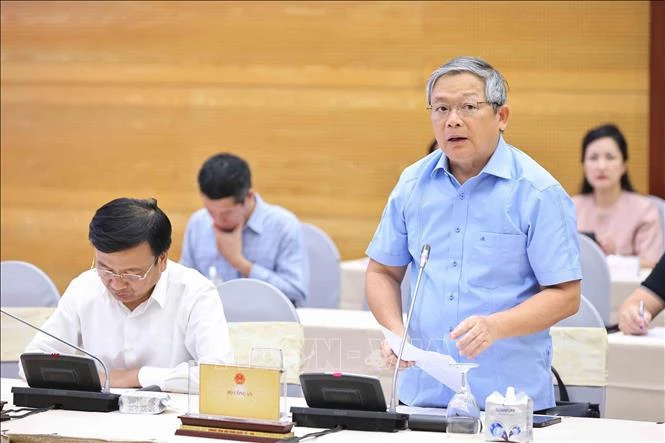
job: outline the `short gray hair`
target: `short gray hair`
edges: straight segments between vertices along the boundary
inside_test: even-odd
[[[431,98],[433,89],[437,81],[442,77],[448,75],[453,75],[467,72],[472,74],[483,80],[485,87],[485,99],[492,104],[495,112],[498,108],[506,103],[507,97],[508,85],[504,77],[493,67],[488,63],[480,58],[467,56],[464,56],[455,58],[433,71],[427,82],[426,91],[427,104],[431,106]]]

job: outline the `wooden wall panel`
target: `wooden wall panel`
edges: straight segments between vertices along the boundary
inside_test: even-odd
[[[255,187],[267,200],[290,208],[303,220],[317,224],[332,235],[345,259],[361,256],[374,231],[386,198],[403,168],[423,155],[432,136],[424,101],[424,83],[431,70],[453,56],[467,54],[485,57],[505,74],[510,84],[509,104],[513,108],[506,139],[539,160],[574,194],[580,182],[579,141],[589,126],[613,120],[626,132],[631,152],[629,170],[638,189],[646,192],[647,168],[649,3],[645,2],[1,2],[1,175],[2,259],[26,259],[48,271],[62,291],[69,280],[90,264],[91,249],[87,242],[87,225],[96,207],[117,196],[156,197],[175,225],[172,257],[178,259],[186,220],[200,204],[195,177],[202,162],[214,152],[231,151],[245,157],[252,165]]]

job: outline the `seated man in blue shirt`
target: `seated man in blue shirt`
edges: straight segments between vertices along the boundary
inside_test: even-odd
[[[225,281],[240,278],[253,278],[268,282],[280,289],[297,307],[305,304],[309,275],[308,258],[301,224],[295,215],[283,208],[265,203],[252,188],[250,170],[246,161],[232,154],[223,153],[212,156],[205,162],[199,172],[198,181],[204,207],[193,214],[188,223],[182,249],[181,264],[195,268],[204,275],[211,277],[213,272]]]
[[[504,393],[509,385],[524,391],[534,400],[534,409],[539,410],[556,405],[550,370],[553,352],[548,328],[579,309],[581,275],[574,206],[562,187],[550,174],[523,152],[505,142],[502,135],[507,126],[509,111],[506,101],[506,84],[502,75],[484,60],[460,56],[432,72],[426,90],[432,125],[439,149],[405,169],[389,198],[376,233],[367,250],[370,261],[366,274],[366,292],[370,309],[381,324],[399,335],[404,333],[400,300],[400,284],[408,264],[413,263],[410,277],[414,288],[422,245],[430,244],[431,252],[421,283],[408,333],[413,343],[426,349],[450,355],[457,361],[478,363],[479,367],[469,372],[469,386],[483,409],[486,397],[495,390]],[[445,407],[454,393],[417,367],[410,367],[402,375],[398,399],[410,406]],[[396,364],[396,357],[384,342],[382,352],[390,365]],[[411,362],[400,362],[400,366],[411,366]]]

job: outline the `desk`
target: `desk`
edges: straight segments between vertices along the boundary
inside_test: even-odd
[[[341,291],[340,308],[361,310],[366,308],[364,285],[365,271],[367,267],[368,258],[359,258],[361,259],[348,260],[341,262]],[[641,283],[649,275],[650,269],[642,269],[639,275],[632,277],[628,277],[624,275],[611,275],[611,322],[614,324],[618,323],[618,310],[622,303],[632,292],[635,288],[639,287]],[[653,325],[660,326],[665,326],[665,311],[653,320]]]
[[[609,346],[608,363],[608,380],[606,417],[611,418],[620,418],[632,420],[642,420],[665,421],[665,336],[663,327],[657,327],[650,331],[652,336],[627,336],[621,333],[609,334],[608,339]]]
[[[177,416],[187,412],[187,396],[183,394],[172,394],[174,401],[174,407],[159,415],[130,415],[117,412],[103,413],[57,410],[40,413],[18,420],[1,422],[2,433],[27,435],[46,434],[78,438],[132,441],[149,441],[179,442],[198,441],[202,442],[221,441],[173,435],[180,423]],[[665,437],[665,428],[662,424],[606,419],[592,419],[563,417],[561,424],[534,430],[534,441],[539,443],[560,442],[598,442],[619,441],[662,442]],[[356,431],[345,431],[325,436],[325,443],[356,441],[385,443],[390,442],[416,441],[428,443],[445,441],[452,442],[484,441],[483,435],[455,437],[451,435],[431,432],[416,432],[408,430],[395,433],[376,433]],[[3,379],[0,382],[2,388],[0,398],[11,403],[12,397],[10,390],[13,385],[21,383],[17,380]],[[298,436],[317,431],[316,429],[295,427],[294,432]],[[289,399],[289,406],[303,405],[303,399]]]
[[[379,352],[379,347],[383,337],[376,321],[369,311],[330,310],[301,308],[297,310],[305,331],[305,347],[304,372],[328,371],[332,370],[372,375],[380,379],[386,397],[390,397],[393,372],[385,367]],[[607,399],[606,418],[616,418],[664,421],[665,415],[663,401],[665,393],[664,383],[665,337],[646,337],[626,336],[619,333],[609,335],[607,339],[607,375],[597,383],[583,383],[587,385],[598,385],[607,386]],[[571,378],[562,373],[564,381]],[[571,377],[579,375],[572,372]],[[555,342],[555,359],[557,355]]]

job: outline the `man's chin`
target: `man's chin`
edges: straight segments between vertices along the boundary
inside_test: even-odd
[[[237,228],[235,227],[223,227],[215,226],[215,228],[224,233],[231,233]]]

